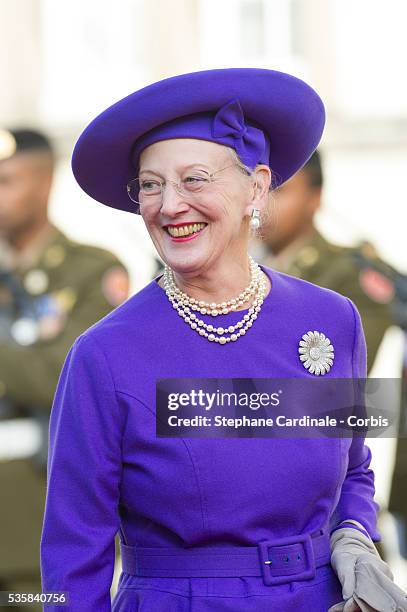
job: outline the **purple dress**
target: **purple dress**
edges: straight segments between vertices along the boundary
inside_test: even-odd
[[[116,532],[127,546],[179,548],[204,547],[255,547],[263,541],[315,533],[328,534],[342,521],[350,518],[361,522],[374,540],[381,538],[376,529],[373,475],[369,468],[370,451],[361,438],[287,439],[224,438],[210,439],[157,438],[155,434],[155,383],[157,378],[312,377],[298,359],[298,343],[305,331],[318,330],[328,335],[335,349],[334,365],[326,377],[365,377],[366,349],[360,318],[352,302],[339,294],[261,266],[273,283],[256,321],[243,338],[224,346],[209,342],[190,329],[174,310],[157,278],[78,338],[66,358],[53,405],[50,427],[49,480],[41,545],[42,592],[69,591],[71,604],[67,607],[45,606],[45,610],[67,610],[74,612],[254,612],[274,610],[279,612],[324,611],[342,599],[340,585],[329,563],[329,547],[322,552],[328,561],[316,568],[315,577],[268,585],[261,575],[209,576],[143,576],[122,572],[113,604],[109,598],[115,558],[114,539]],[[218,325],[227,326],[239,321],[243,311],[217,316]]]

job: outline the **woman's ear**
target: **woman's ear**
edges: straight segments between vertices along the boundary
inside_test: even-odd
[[[247,207],[246,214],[250,215],[253,207],[263,210],[268,204],[270,186],[272,177],[270,168],[265,165],[257,165],[251,176],[252,182],[252,188],[251,197]]]

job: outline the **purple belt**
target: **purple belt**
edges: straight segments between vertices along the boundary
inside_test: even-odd
[[[162,577],[225,577],[262,576],[266,585],[274,585],[315,578],[316,568],[330,563],[330,554],[329,537],[320,531],[315,535],[306,534],[263,541],[256,546],[235,547],[231,546],[181,548],[148,547],[132,546],[120,543],[123,572],[137,576]]]

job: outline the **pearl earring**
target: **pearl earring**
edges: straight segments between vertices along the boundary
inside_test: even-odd
[[[260,210],[256,208],[253,208],[252,211],[250,220],[249,225],[250,225],[250,229],[255,230],[257,230],[260,226]]]

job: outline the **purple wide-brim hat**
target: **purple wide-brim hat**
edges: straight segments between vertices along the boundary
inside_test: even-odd
[[[164,134],[178,134],[172,137],[196,137],[226,144],[230,142],[230,136],[219,140],[193,131],[190,135],[174,131],[171,121],[189,125],[187,117],[202,113],[201,117],[216,115],[221,108],[225,123],[238,112],[243,112],[244,122],[241,132],[236,132],[240,137],[241,151],[245,150],[241,135],[250,133],[263,134],[267,147],[259,157],[259,162],[266,163],[272,169],[274,186],[281,185],[304,165],[317,147],[322,135],[325,121],[324,106],[318,94],[302,80],[288,74],[272,70],[252,68],[230,68],[203,71],[180,75],[159,81],[129,95],[111,106],[95,118],[85,129],[79,138],[73,151],[72,164],[74,176],[83,190],[94,199],[111,207],[134,213],[138,212],[137,206],[128,198],[127,183],[137,176],[140,143],[148,143],[171,137]],[[160,126],[164,126],[163,135],[160,139]],[[239,153],[239,148],[231,144],[234,149]]]

